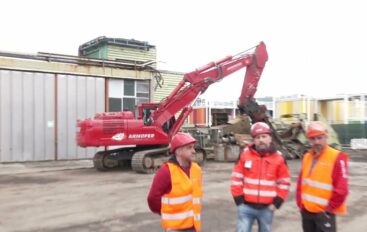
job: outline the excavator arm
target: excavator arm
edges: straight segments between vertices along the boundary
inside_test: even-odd
[[[268,58],[265,44],[262,42],[255,47],[234,56],[228,56],[216,62],[212,62],[206,65],[184,75],[183,79],[167,98],[158,106],[156,111],[151,116],[151,121],[154,126],[162,126],[177,113],[181,111],[180,115],[172,127],[169,133],[171,137],[179,130],[185,120],[192,110],[191,106],[199,95],[205,92],[206,89],[212,84],[222,79],[243,68],[247,68],[239,101],[239,108],[243,111],[248,108],[248,106],[254,102],[253,97],[256,92],[258,83]],[[249,50],[254,50],[250,52]]]

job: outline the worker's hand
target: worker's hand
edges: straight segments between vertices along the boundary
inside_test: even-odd
[[[276,209],[276,207],[272,204],[270,204],[269,207],[270,210],[275,211]]]
[[[322,218],[326,220],[327,221],[329,221],[332,215],[330,212],[324,211],[321,213],[320,212],[321,216],[320,214],[321,218]]]
[[[326,218],[329,219],[330,219],[330,213],[326,211],[323,212],[323,213]]]

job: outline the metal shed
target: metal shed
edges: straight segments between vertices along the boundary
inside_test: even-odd
[[[137,80],[150,82],[153,74],[145,69],[142,65],[125,62],[45,53],[39,53],[35,55],[30,55],[10,53],[0,53],[0,162],[32,161],[91,158],[97,150],[102,148],[81,148],[77,146],[75,139],[77,129],[76,124],[77,120],[92,117],[97,113],[108,111],[109,97],[109,80]],[[150,101],[152,97],[150,89],[146,100]]]

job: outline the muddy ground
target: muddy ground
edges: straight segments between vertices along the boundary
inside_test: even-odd
[[[125,232],[138,231],[142,232],[161,231],[160,220],[159,216],[150,213],[146,200],[153,175],[136,174],[128,168],[102,173],[93,169],[91,160],[81,161],[64,161],[0,164],[0,231],[46,231],[61,232],[114,231]],[[212,161],[207,163],[203,169],[204,179],[204,193],[202,218],[203,226],[203,231],[212,231],[231,232],[235,231],[236,217],[236,209],[230,194],[230,183],[229,178],[233,163],[220,163]],[[348,198],[349,214],[338,218],[338,231],[365,232],[367,227],[367,152],[356,152],[351,155],[350,170],[350,194]],[[300,216],[294,200],[295,181],[300,167],[300,160],[292,160],[287,162],[290,168],[292,177],[292,190],[287,201],[280,210],[276,211],[273,226],[273,232],[290,232],[301,231]]]

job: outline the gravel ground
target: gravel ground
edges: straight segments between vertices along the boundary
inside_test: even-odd
[[[0,164],[0,231],[53,231],[57,232],[92,231],[114,231],[125,232],[138,231],[142,232],[161,231],[160,218],[150,212],[146,202],[146,197],[149,190],[153,175],[138,174],[126,168],[105,172],[98,172],[92,168],[92,161],[87,160],[79,161],[60,161]],[[236,209],[230,194],[230,185],[229,178],[233,163],[208,162],[203,169],[204,179],[204,193],[202,218],[203,224],[203,231],[212,231],[231,232],[235,231],[236,217]],[[350,150],[351,155],[350,170],[350,194],[348,198],[348,215],[337,218],[339,231],[365,232],[367,227],[367,163],[367,152],[354,152]],[[273,232],[290,232],[301,231],[300,216],[294,200],[295,184],[300,165],[300,160],[289,160],[288,164],[292,175],[292,190],[287,201],[280,210],[276,211],[273,226]]]

